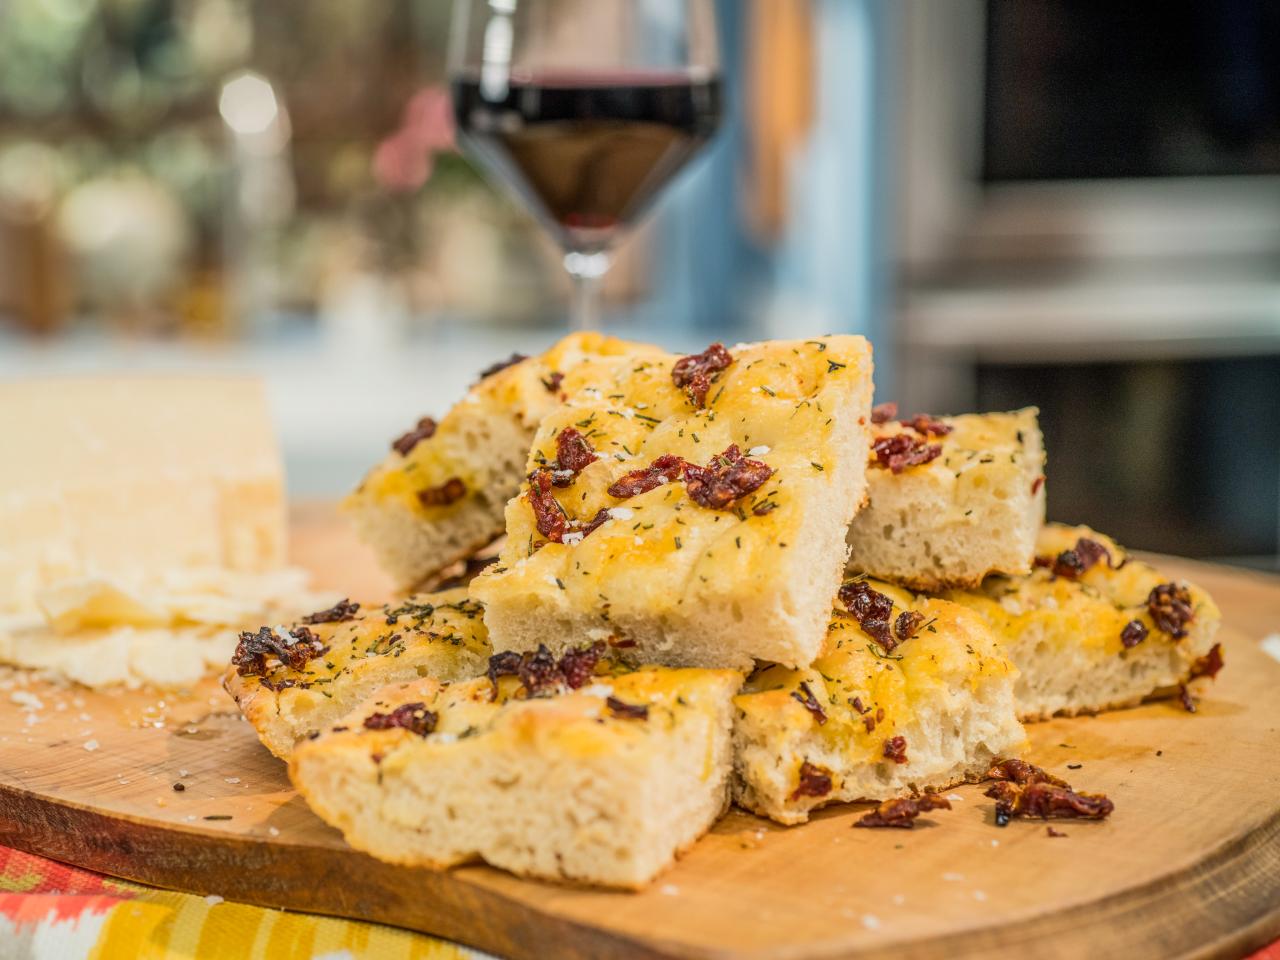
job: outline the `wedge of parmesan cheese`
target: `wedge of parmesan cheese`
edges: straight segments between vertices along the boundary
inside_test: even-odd
[[[133,580],[166,570],[203,567],[248,572],[274,570],[284,563],[286,533],[282,468],[261,384],[238,378],[149,377],[62,379],[0,383],[0,566],[0,617],[39,614],[36,593],[59,582],[97,576]]]
[[[336,598],[310,593],[305,572],[284,567],[286,536],[283,472],[262,387],[252,379],[149,377],[62,379],[0,384],[0,608],[0,662],[44,671],[88,685],[187,685],[224,666],[242,629],[326,606]]]

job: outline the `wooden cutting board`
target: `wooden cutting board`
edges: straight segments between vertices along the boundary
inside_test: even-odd
[[[976,786],[955,790],[953,806],[911,831],[849,829],[863,807],[830,808],[805,827],[784,828],[735,810],[644,894],[607,893],[526,881],[480,866],[440,873],[389,866],[346,848],[339,834],[316,819],[290,788],[283,766],[263,750],[220,689],[212,685],[179,697],[142,693],[111,696],[36,684],[24,689],[42,702],[34,711],[0,689],[0,842],[124,878],[247,902],[374,920],[438,934],[509,957],[746,957],[775,960],[847,957],[961,958],[993,955],[1141,958],[1235,956],[1280,935],[1280,664],[1263,650],[1262,638],[1280,627],[1280,580],[1167,559],[1170,572],[1191,577],[1214,593],[1224,612],[1227,667],[1195,716],[1170,703],[1030,727],[1033,760],[1115,800],[1116,812],[1107,823],[1057,822],[1065,837],[1050,837],[1041,821],[994,827],[991,804]],[[365,555],[324,511],[310,510],[297,522],[297,559],[312,566],[323,584],[371,599],[387,590]]]

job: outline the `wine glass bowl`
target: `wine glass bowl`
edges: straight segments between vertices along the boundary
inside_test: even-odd
[[[541,221],[565,252],[565,266],[575,280],[574,327],[585,328],[597,325],[598,282],[609,267],[609,251],[626,229],[644,215],[664,188],[701,151],[718,126],[723,106],[711,0],[457,0],[450,56],[450,84],[459,139],[468,155],[513,193]]]

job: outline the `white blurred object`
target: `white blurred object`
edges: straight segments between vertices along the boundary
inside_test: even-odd
[[[229,276],[229,298],[234,313],[246,327],[261,327],[274,308],[276,278],[271,265],[277,263],[275,231],[293,215],[297,193],[288,154],[291,131],[288,112],[269,80],[251,71],[239,71],[224,81],[219,98],[219,112],[230,135],[233,164],[234,202],[227,205],[223,232],[225,257]]]
[[[352,270],[324,290],[319,308],[319,320],[326,349],[334,354],[364,358],[383,357],[401,347],[412,314],[404,287],[393,278],[372,271]]]
[[[66,196],[58,215],[58,230],[68,249],[77,260],[76,271],[84,293],[90,300],[110,306],[138,307],[157,303],[181,281],[193,244],[191,226],[180,202],[161,183],[138,172],[126,172],[88,180],[75,188]]]

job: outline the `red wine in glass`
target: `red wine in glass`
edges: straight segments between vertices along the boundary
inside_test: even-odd
[[[478,74],[460,74],[451,84],[457,126],[469,154],[509,186],[549,228],[565,250],[588,254],[608,249],[620,232],[643,214],[663,187],[695,156],[717,128],[721,114],[721,81],[713,73],[624,71],[613,73],[563,72],[510,76],[496,89],[486,89]]]

